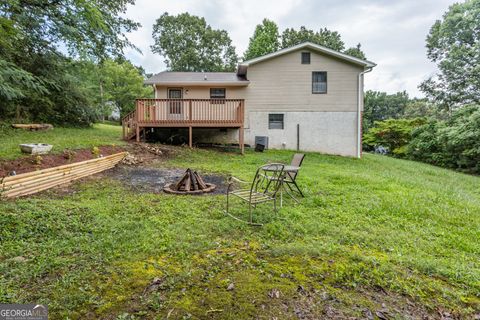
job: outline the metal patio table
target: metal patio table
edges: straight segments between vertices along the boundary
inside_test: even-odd
[[[299,171],[301,167],[289,165],[280,166],[282,165],[271,164],[267,164],[261,167],[263,171],[267,172],[271,172],[276,171],[274,172],[282,171],[283,168],[283,175],[280,179],[280,207],[282,207],[283,203],[283,191],[289,195],[296,203],[299,203],[298,198],[297,200],[293,194],[292,194],[288,188],[285,188],[284,177],[289,173],[295,173]],[[270,182],[269,183],[266,188],[265,193],[266,191],[267,193]]]

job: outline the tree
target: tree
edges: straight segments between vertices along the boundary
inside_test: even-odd
[[[77,75],[74,69],[72,60],[54,52],[50,52],[42,55],[32,55],[27,66],[30,71],[38,78],[40,79],[45,87],[45,91],[29,90],[23,98],[13,100],[11,104],[5,104],[14,107],[3,109],[3,104],[1,110],[6,112],[6,119],[14,117],[19,121],[48,122],[60,125],[70,125],[83,126],[88,125],[97,119],[97,114],[94,105],[90,103],[90,98],[88,94],[84,89],[84,85]]]
[[[95,63],[89,60],[76,61],[74,71],[81,83],[81,87],[87,94],[89,98],[90,104],[96,106],[97,114],[98,118],[103,119],[111,114],[115,108],[123,115],[133,110],[136,98],[148,98],[152,96],[152,91],[150,87],[144,86],[143,82],[145,78],[142,73],[143,69],[135,66],[130,61],[123,59],[108,59],[99,64]]]
[[[275,22],[267,19],[263,19],[262,24],[257,25],[255,29],[253,37],[251,37],[249,41],[249,45],[244,55],[243,59],[248,60],[274,52],[278,50],[280,45],[279,38],[279,32],[278,27]]]
[[[297,45],[304,42],[310,42],[330,48],[337,51],[342,51],[345,46],[343,42],[339,33],[335,31],[331,31],[325,28],[321,29],[318,33],[303,26],[302,25],[298,31],[292,28],[288,28],[284,30],[281,36],[281,47],[285,48]]]
[[[133,0],[103,0],[99,1],[67,0],[63,1],[51,0],[5,0],[0,5],[0,116],[5,119],[15,116],[24,120],[45,121],[60,124],[87,124],[94,119],[94,111],[89,104],[90,100],[73,70],[72,57],[83,57],[100,61],[110,56],[122,56],[125,48],[133,46],[126,37],[125,33],[137,29],[140,24],[119,16],[125,12],[127,5],[133,4]],[[69,56],[59,51],[59,47],[66,48]]]
[[[154,43],[151,47],[153,52],[164,56],[167,67],[173,71],[234,71],[238,60],[234,47],[226,30],[216,30],[206,23],[204,18],[185,13],[174,16],[164,13],[161,17],[157,19],[153,27],[153,34]]]
[[[361,45],[359,42],[356,47],[352,47],[347,49],[344,53],[349,55],[352,56],[356,57],[360,59],[366,60],[366,57],[364,53],[361,49]]]
[[[288,28],[284,30],[281,36],[281,47],[285,48],[297,45],[306,42],[310,42],[341,52],[348,54],[361,59],[367,59],[361,48],[361,44],[360,43],[355,47],[350,48],[344,51],[345,45],[340,34],[336,31],[332,31],[325,28],[321,29],[317,32],[306,28],[305,26],[301,26],[299,31],[292,28]]]
[[[454,111],[451,117],[444,121],[433,120],[413,131],[411,140],[407,149],[407,156],[412,159],[476,174],[480,173],[480,105],[469,105]]]
[[[415,118],[420,117],[436,119],[446,119],[448,116],[433,103],[427,99],[422,99],[414,98],[407,103],[404,109],[403,116],[405,118]]]
[[[403,115],[405,107],[409,101],[409,97],[406,91],[400,92],[393,94],[387,94],[386,92],[372,91],[369,90],[365,93],[363,119],[363,128],[364,132],[368,132],[369,128],[373,127],[375,122],[393,118],[394,119],[400,118]]]
[[[431,28],[426,40],[428,58],[437,64],[438,73],[421,84],[420,89],[436,103],[450,111],[460,106],[472,103],[480,103],[480,0],[468,0],[462,3],[452,4],[441,20],[437,20]]]
[[[112,60],[108,60],[103,63],[102,70],[104,82],[105,101],[113,102],[123,116],[124,115],[133,110],[135,101],[136,98],[149,97],[152,95],[152,89],[143,85],[144,78],[140,72],[140,70],[128,61],[116,62]]]
[[[322,45],[328,48],[341,52],[344,48],[345,47],[344,43],[341,39],[341,35],[336,31],[331,31],[326,28],[322,28],[317,34],[318,39],[318,44]]]
[[[388,119],[384,121],[376,122],[374,127],[367,133],[363,136],[363,143],[367,149],[372,149],[378,146],[385,147],[391,155],[399,157],[404,157],[407,151],[409,142],[410,142],[413,130],[424,124],[426,120],[422,118],[417,118],[413,119]]]
[[[134,4],[134,0],[104,0],[98,1],[68,0],[59,1],[55,0],[5,0],[0,6],[0,18],[12,22],[18,34],[26,38],[30,48],[41,52],[56,47],[61,44],[65,45],[71,54],[92,56],[96,58],[111,55],[121,55],[126,47],[134,47],[126,37],[126,33],[137,29],[141,24],[119,16],[125,12],[127,5]]]

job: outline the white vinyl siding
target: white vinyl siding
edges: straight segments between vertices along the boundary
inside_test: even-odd
[[[310,64],[301,64],[300,57],[302,51],[300,50],[249,66],[247,76],[250,83],[248,87],[244,88],[244,93],[246,111],[266,111],[270,112],[301,111],[355,112],[357,108],[358,75],[364,68],[338,59],[312,52]],[[328,94],[312,94],[312,75],[313,71],[326,71],[328,76]]]

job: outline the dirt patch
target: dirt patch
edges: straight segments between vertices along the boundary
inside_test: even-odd
[[[123,166],[123,165],[104,172],[104,175],[114,179],[122,181],[123,184],[126,185],[136,192],[157,193],[163,193],[163,187],[167,184],[177,181],[185,174],[185,169],[176,169],[139,167]],[[209,194],[225,194],[227,186],[225,176],[217,175],[206,173],[202,173],[202,177],[206,183],[212,183],[217,186],[215,190]]]
[[[124,151],[126,149],[118,146],[117,146],[101,146],[93,152],[92,149],[65,150],[63,154],[54,154],[42,155],[39,157],[35,155],[24,157],[9,161],[0,161],[0,177],[8,176],[13,172],[19,174],[47,168],[89,160],[97,157],[101,155],[106,156]]]
[[[91,148],[77,149],[65,149],[61,154],[50,154],[38,156],[34,155],[29,156],[7,161],[0,161],[0,178],[9,175],[13,173],[18,174],[49,168],[62,165],[74,163],[92,159],[101,155],[106,156],[127,150],[131,154],[129,159],[133,159],[131,164],[139,164],[143,165],[147,164],[170,157],[176,153],[177,148],[158,144],[136,143],[132,143],[122,146],[99,146],[97,151]]]
[[[126,163],[129,164],[135,165],[137,164],[146,165],[156,161],[160,161],[173,156],[178,152],[178,147],[171,146],[167,145],[156,144],[142,143],[130,143],[123,148],[132,155],[134,160],[133,163]]]

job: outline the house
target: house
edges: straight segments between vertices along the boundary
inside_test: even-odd
[[[135,111],[124,118],[124,135],[127,139],[135,137],[139,140],[143,129],[150,128],[188,128],[189,141],[204,142],[238,143],[243,151],[244,143],[254,146],[256,137],[268,137],[268,148],[283,149],[294,149],[357,157],[361,157],[361,118],[363,107],[363,75],[373,69],[374,63],[344,54],[322,46],[307,42],[250,60],[240,63],[236,72],[160,72],[144,82],[154,87],[155,99],[138,99]]]

